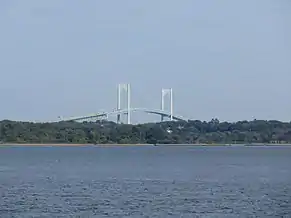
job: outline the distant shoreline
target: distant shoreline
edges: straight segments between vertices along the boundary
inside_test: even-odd
[[[184,146],[182,147],[189,146],[203,146],[210,147],[221,146],[240,147],[244,146],[249,147],[254,146],[291,146],[291,144],[285,143],[287,144],[279,144],[267,143],[263,144],[263,143],[243,144],[193,144],[83,144],[71,143],[73,144],[67,143],[4,143],[0,144],[0,146],[40,146],[38,147],[45,146],[51,146],[68,147],[72,147],[91,146],[96,146],[96,147],[100,146],[104,147],[109,146],[125,147],[130,146]]]
[[[132,125],[123,124],[119,124],[110,121],[94,122],[68,122],[46,123],[37,123],[5,120],[0,122],[0,144],[20,146],[116,146],[146,146],[150,145],[167,146],[244,146],[251,146],[272,146],[281,145],[279,146],[291,145],[291,136],[289,133],[291,129],[291,122],[282,122],[274,120],[267,121],[263,120],[228,122],[221,122],[215,118],[210,121],[190,120],[187,122],[168,121],[156,123],[148,123]]]
[[[151,144],[87,144],[69,143],[2,143],[0,146],[73,146],[71,147],[76,146],[140,146],[153,145]]]

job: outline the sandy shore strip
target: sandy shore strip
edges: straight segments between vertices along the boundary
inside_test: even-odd
[[[152,147],[152,144],[85,144],[67,143],[2,143],[4,144],[0,144],[0,146],[66,146],[70,147],[77,146],[147,146],[151,145]]]
[[[38,147],[45,146],[65,146],[69,147],[84,146],[100,146],[104,147],[109,146],[155,146],[179,146],[183,147],[188,146],[211,146],[216,147],[220,146],[243,147],[248,147],[267,146],[291,146],[291,144],[262,144],[258,143],[250,144],[155,144],[157,145],[151,144],[86,144],[68,143],[2,143],[0,146],[40,146]]]

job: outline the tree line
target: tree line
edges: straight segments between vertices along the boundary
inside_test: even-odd
[[[107,121],[87,122],[80,123],[71,121],[69,122],[43,123],[21,122],[5,120],[0,121],[0,143],[69,143],[92,144],[172,144],[215,144],[252,143],[291,143],[291,122],[282,122],[273,120],[269,121],[261,120],[231,122],[221,122],[217,119],[213,119],[209,122],[196,120],[153,123],[139,124],[135,125],[119,124]]]

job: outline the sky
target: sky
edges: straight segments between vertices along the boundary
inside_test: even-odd
[[[47,121],[56,120],[58,116],[66,117],[85,115],[102,111],[110,111],[116,108],[118,83],[131,83],[132,107],[160,108],[161,88],[173,88],[174,113],[189,119],[210,120],[215,117],[222,121],[230,121],[259,119],[291,121],[291,0],[218,0],[185,0],[181,1],[169,0],[124,1],[68,0],[0,0],[0,96],[1,100],[0,119],[36,121]],[[133,122],[153,121],[160,118],[138,113],[132,115]]]

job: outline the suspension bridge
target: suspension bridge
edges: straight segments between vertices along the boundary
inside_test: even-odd
[[[160,116],[161,122],[169,120],[172,121],[188,121],[184,117],[173,114],[173,92],[172,88],[164,89],[161,90],[161,109],[137,108],[131,108],[131,91],[130,84],[119,84],[118,86],[117,105],[117,109],[110,111],[106,112],[102,112],[91,114],[84,116],[65,118],[61,119],[61,121],[80,121],[78,122],[88,121],[107,120],[111,117],[116,117],[116,122],[121,124],[121,116],[126,116],[127,120],[127,124],[131,124],[131,114],[134,112],[143,112],[149,114],[154,114]],[[122,94],[127,94],[125,95],[126,101],[126,107],[121,109],[122,103]],[[170,109],[168,110],[165,109],[165,99],[169,96]]]

